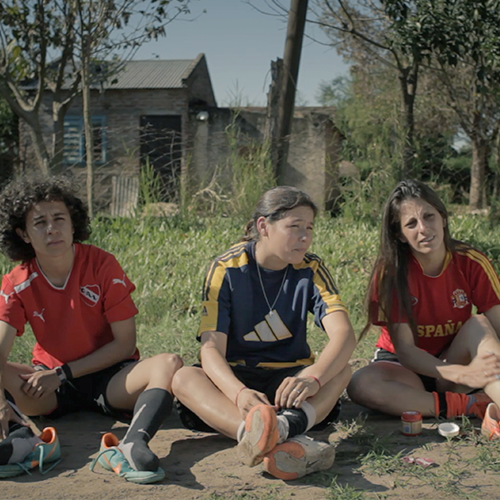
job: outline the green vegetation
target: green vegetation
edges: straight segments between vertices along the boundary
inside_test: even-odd
[[[107,217],[94,219],[92,236],[90,242],[114,254],[136,286],[134,299],[139,309],[137,318],[139,347],[145,357],[163,351],[178,352],[189,364],[197,359],[198,344],[195,339],[200,315],[201,293],[205,273],[211,259],[240,239],[247,217],[229,217],[221,216],[184,218],[180,215],[169,218],[152,217],[111,219]],[[341,295],[348,308],[356,331],[360,331],[366,321],[363,304],[364,293],[378,245],[378,221],[359,220],[346,216],[336,218],[318,217],[312,249],[325,261],[341,291]],[[486,218],[472,215],[454,215],[451,220],[453,235],[477,246],[496,262],[500,255],[500,227],[492,227]],[[32,340],[23,337],[16,340],[13,360],[28,362]],[[325,335],[311,323],[310,340],[312,349],[316,352],[320,351],[325,341]],[[373,348],[375,332],[359,345],[355,357],[369,357]],[[0,260],[0,273],[6,273],[13,265],[2,256]]]

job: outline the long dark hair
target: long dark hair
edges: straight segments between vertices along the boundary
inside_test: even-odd
[[[307,194],[297,188],[289,186],[279,186],[266,191],[260,198],[255,208],[252,219],[246,224],[242,241],[255,241],[259,239],[259,234],[257,230],[256,223],[259,218],[263,216],[269,221],[273,222],[284,218],[287,212],[297,207],[306,206],[312,209],[315,217],[317,214],[318,210],[315,204]]]
[[[90,222],[87,210],[83,202],[77,195],[77,187],[68,179],[62,176],[49,177],[37,175],[23,177],[10,182],[4,189],[0,195],[0,250],[13,261],[26,261],[36,256],[31,244],[27,243],[17,234],[16,229],[26,230],[26,217],[29,211],[38,203],[45,201],[59,201],[64,202],[69,212],[74,230],[73,241],[78,242],[86,240],[90,235]]]
[[[401,234],[400,211],[402,203],[409,199],[423,199],[437,210],[443,219],[444,223],[444,243],[447,250],[452,251],[456,250],[457,246],[469,247],[465,243],[452,239],[449,231],[448,212],[445,206],[436,193],[424,183],[417,180],[406,180],[400,182],[391,193],[384,207],[381,230],[379,252],[371,276],[365,301],[369,319],[359,337],[360,341],[368,331],[372,323],[372,312],[370,308],[374,294],[377,293],[379,307],[386,318],[389,332],[392,337],[393,313],[391,307],[395,295],[399,306],[399,318],[406,318],[415,337],[417,335],[416,326],[412,313],[407,275],[408,271],[408,264],[411,254],[408,243],[403,243],[399,238]]]

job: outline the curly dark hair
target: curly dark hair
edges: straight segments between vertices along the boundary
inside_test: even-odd
[[[26,230],[26,217],[29,211],[38,203],[45,201],[59,201],[64,202],[68,209],[74,230],[73,238],[75,242],[80,242],[89,238],[91,231],[87,208],[77,194],[77,187],[68,178],[61,176],[52,177],[35,175],[31,176],[24,176],[7,184],[0,195],[0,250],[12,260],[25,262],[36,256],[31,244],[27,243],[17,234],[16,229]]]

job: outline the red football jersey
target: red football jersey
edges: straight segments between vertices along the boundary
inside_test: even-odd
[[[25,323],[30,323],[37,341],[33,350],[33,363],[45,365],[50,368],[81,358],[90,354],[113,340],[110,324],[114,322],[129,319],[138,313],[130,295],[136,288],[129,280],[113,255],[92,245],[75,244],[73,267],[64,286],[56,287],[49,282],[34,259],[17,266],[8,274],[3,277],[0,295],[0,319],[17,329],[17,336],[23,335]],[[133,357],[138,360],[139,356],[137,349]]]
[[[463,324],[471,317],[473,305],[477,308],[477,313],[484,313],[494,306],[500,304],[500,281],[492,265],[485,255],[474,249],[448,252],[441,274],[435,277],[425,275],[417,259],[413,258],[409,262],[408,282],[414,320],[417,326],[417,346],[434,355],[439,355],[448,347]],[[379,308],[376,296],[370,306],[373,324],[382,326],[382,331],[376,346],[394,353],[396,352],[386,327],[387,322]],[[395,303],[391,313],[392,321],[398,322],[399,313],[397,303]]]

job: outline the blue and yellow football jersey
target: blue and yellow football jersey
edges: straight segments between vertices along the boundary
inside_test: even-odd
[[[204,283],[202,317],[198,333],[198,340],[203,332],[216,331],[227,334],[227,347],[226,358],[230,364],[239,364],[269,368],[281,368],[289,366],[313,364],[314,359],[306,339],[307,312],[314,314],[315,322],[322,329],[321,319],[329,313],[341,310],[347,312],[330,274],[319,257],[312,253],[307,253],[300,265],[290,265],[281,271],[272,271],[261,268],[262,283],[270,303],[277,299],[271,314],[262,289],[254,256],[255,241],[238,243],[214,260],[209,269]]]

